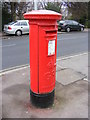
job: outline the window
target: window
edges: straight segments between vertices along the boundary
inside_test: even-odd
[[[65,21],[61,21],[58,23],[63,23],[61,24],[65,23]]]
[[[21,24],[20,22],[21,26],[27,26],[27,22],[21,22]]]
[[[73,23],[71,20],[67,20],[66,23],[70,25],[74,24]]]
[[[61,21],[60,20],[59,25],[63,25],[65,22],[66,21]]]
[[[74,21],[73,20],[73,25],[78,25],[78,22]]]
[[[20,22],[18,22],[13,25],[15,26],[20,26]]]
[[[7,25],[12,25],[18,22],[16,21],[14,22],[7,23],[9,24]]]

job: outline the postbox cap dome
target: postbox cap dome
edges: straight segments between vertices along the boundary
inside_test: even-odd
[[[25,19],[57,19],[57,20],[61,19],[62,15],[56,12],[49,10],[32,10],[32,11],[25,13],[24,16]]]

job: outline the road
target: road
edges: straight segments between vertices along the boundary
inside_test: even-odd
[[[29,40],[29,35],[24,35],[19,37],[15,36],[8,36],[7,39],[3,39],[2,41],[2,45],[0,45],[0,49],[2,46],[2,69],[5,69],[16,66],[27,64],[29,63],[29,48],[28,50],[29,46],[28,44]],[[72,32],[68,33],[62,33],[60,34],[59,32],[57,39],[57,58],[64,56],[75,55],[73,54],[83,53],[88,51],[88,32]]]

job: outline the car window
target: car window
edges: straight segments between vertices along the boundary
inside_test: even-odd
[[[63,25],[65,22],[66,21],[61,21],[60,20],[59,25]]]
[[[73,25],[78,25],[78,22],[74,21],[73,20]]]
[[[21,24],[20,22],[21,26],[27,26],[27,22],[21,22]]]
[[[15,26],[20,26],[20,22],[18,22],[13,25]]]
[[[8,23],[8,25],[12,25],[18,22],[16,21]]]
[[[60,23],[65,23],[65,21],[60,21]]]
[[[68,20],[65,22],[70,25],[74,24],[73,23],[72,21]]]

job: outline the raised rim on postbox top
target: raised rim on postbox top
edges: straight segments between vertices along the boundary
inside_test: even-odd
[[[25,13],[24,16],[25,19],[53,19],[60,20],[62,16],[61,14],[50,10],[32,10],[32,11]]]

